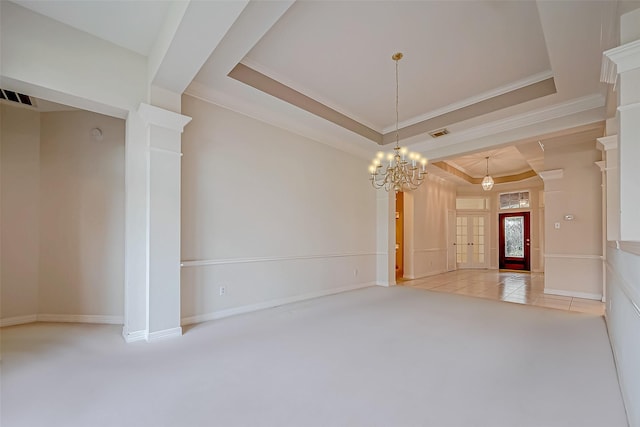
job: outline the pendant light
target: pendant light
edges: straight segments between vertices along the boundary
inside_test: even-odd
[[[493,178],[489,175],[488,167],[489,165],[488,163],[489,157],[486,157],[486,174],[481,184],[484,191],[489,191],[493,188],[494,182]]]

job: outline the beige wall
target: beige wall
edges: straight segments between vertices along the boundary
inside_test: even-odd
[[[123,315],[124,249],[124,121],[85,111],[71,111],[42,113],[20,108],[2,107],[2,324],[8,324],[30,320],[90,321],[120,323]],[[97,127],[103,131],[103,139],[98,141],[91,137],[91,130]]]
[[[405,194],[405,278],[418,278],[441,273],[447,271],[447,210],[455,210],[456,186],[430,174],[426,182],[417,189]]]
[[[66,314],[123,316],[124,244],[124,121],[84,111],[42,113],[40,191],[40,287],[39,312],[47,314]],[[95,140],[91,135],[91,130],[97,127],[103,131],[103,140]]]
[[[557,179],[548,179],[545,183],[545,292],[598,299],[602,297],[602,240],[601,173],[595,162],[601,160],[601,152],[597,151],[595,141],[585,141],[581,143],[563,146],[547,147],[545,151],[545,170],[562,170],[562,177]],[[575,216],[571,222],[563,218],[568,214]],[[555,228],[555,223],[559,223],[560,229]]]
[[[182,142],[182,260],[200,265],[187,264],[182,270],[182,316],[186,323],[272,304],[371,284],[375,282],[376,193],[367,178],[368,161],[264,123],[188,96],[183,96],[182,113],[194,119],[185,129]],[[219,295],[222,285],[227,290],[224,296]]]
[[[1,273],[0,293],[1,305],[0,319],[33,316],[37,313],[38,295],[39,202],[40,114],[34,111],[2,105],[0,110],[1,130],[0,140],[1,152]]]

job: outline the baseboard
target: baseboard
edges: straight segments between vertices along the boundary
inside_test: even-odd
[[[173,337],[182,336],[182,328],[180,327],[173,328],[157,331],[149,333],[147,340],[150,342]]]
[[[87,323],[110,324],[123,324],[124,320],[122,316],[98,315],[81,315],[59,314],[37,314],[37,321],[44,322],[52,322],[75,323]]]
[[[0,327],[4,327],[23,324],[32,323],[37,321],[37,315],[33,314],[34,315],[29,315],[10,317],[11,318],[0,319]]]
[[[562,290],[550,289],[544,288],[544,294],[564,296],[595,300],[602,301],[602,294],[578,292],[576,291],[570,291]]]
[[[275,307],[282,305],[301,301],[340,293],[364,288],[376,285],[375,281],[359,284],[308,293],[291,297],[271,300],[260,303],[233,308],[204,314],[187,317],[181,319],[181,325],[188,325],[227,317]]]
[[[148,339],[148,335],[146,330],[135,331],[133,332],[128,332],[124,326],[122,334],[124,339],[126,343],[130,343],[140,341],[147,341]]]
[[[124,320],[122,316],[96,315],[74,315],[52,314],[35,314],[31,315],[19,316],[0,320],[0,327],[16,325],[37,322],[49,322],[72,323],[85,323],[108,324],[123,324]]]

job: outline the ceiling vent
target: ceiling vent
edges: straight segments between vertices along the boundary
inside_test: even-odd
[[[446,135],[450,133],[446,128],[443,128],[439,129],[429,132],[429,136],[430,134],[432,138],[437,138]]]
[[[33,100],[27,95],[4,89],[0,89],[0,99],[1,99],[17,103],[23,105],[30,106],[34,106]]]

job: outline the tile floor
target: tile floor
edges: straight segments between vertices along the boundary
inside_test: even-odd
[[[512,303],[534,305],[557,309],[601,315],[604,315],[604,303],[593,300],[564,296],[544,294],[544,273],[523,273],[507,271],[489,270],[458,270],[455,271],[418,279],[397,281],[400,285],[440,292],[453,293],[470,296],[504,301]]]

